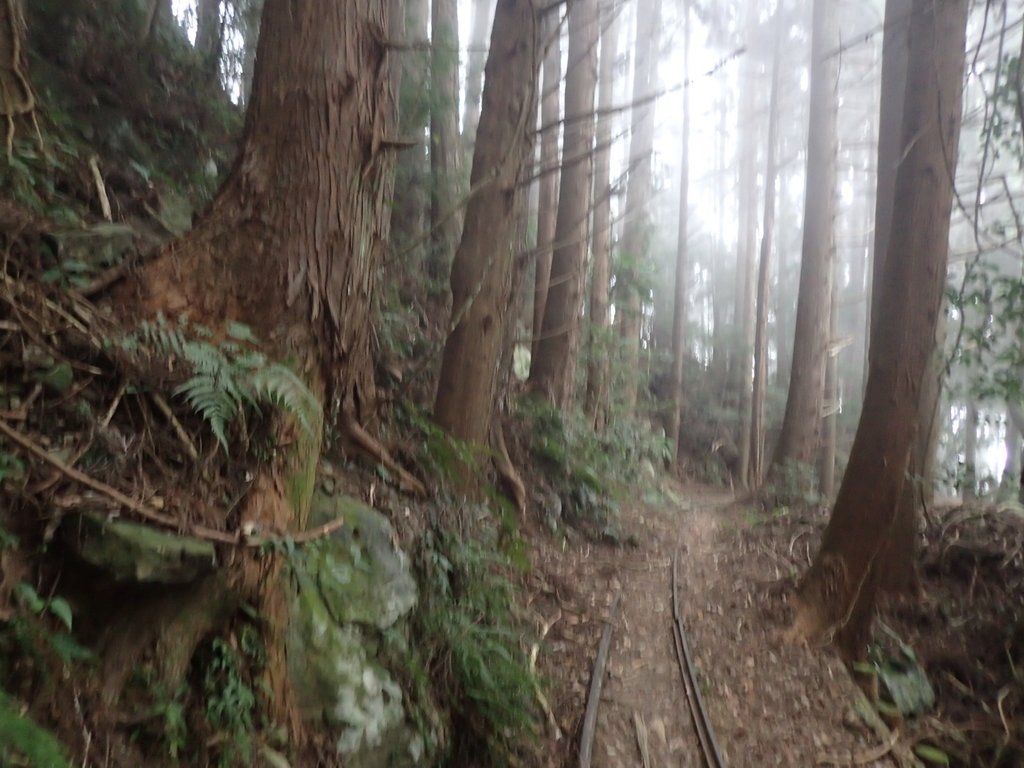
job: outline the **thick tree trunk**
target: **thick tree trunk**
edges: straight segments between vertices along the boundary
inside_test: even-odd
[[[609,308],[611,239],[611,203],[610,164],[613,118],[610,111],[613,107],[616,62],[622,10],[606,3],[602,6],[601,17],[602,32],[599,71],[599,116],[597,126],[593,191],[594,205],[592,243],[593,266],[591,280],[589,328],[590,332],[587,387],[585,410],[589,421],[596,431],[603,430],[608,398],[608,358],[609,348],[607,335]]]
[[[767,326],[770,297],[770,282],[772,245],[774,234],[778,141],[778,128],[780,108],[779,85],[783,37],[785,29],[783,18],[783,8],[781,4],[776,9],[775,49],[773,58],[769,104],[769,122],[766,152],[765,192],[763,226],[758,272],[754,350],[754,377],[751,410],[751,426],[748,439],[750,453],[749,476],[739,478],[753,488],[760,484],[764,466],[764,412],[767,383]]]
[[[877,310],[886,327],[900,329],[900,333],[876,333],[864,408],[842,486],[815,562],[801,587],[795,633],[806,637],[834,639],[847,658],[860,657],[868,638],[876,598],[882,557],[910,557],[912,553],[885,550],[894,522],[916,428],[923,381],[932,355],[946,272],[953,172],[949,165],[958,148],[967,10],[967,0],[934,3],[930,0],[913,0],[910,18],[910,52],[905,95],[902,140],[904,151],[897,173],[894,211],[900,212],[891,231],[888,252],[902,257],[887,259]]]
[[[493,17],[495,6],[495,0],[474,0],[472,8],[472,22],[464,91],[465,95],[463,117],[463,137],[464,156],[468,159],[472,157],[472,150],[479,121],[484,66],[486,59],[488,34]]]
[[[535,267],[531,353],[531,363],[538,356],[552,263],[559,193],[558,180],[561,103],[560,99],[561,79],[561,50],[559,20],[557,14],[549,13],[545,20],[542,42],[548,46],[544,54],[543,69],[543,88],[540,106],[541,133],[539,197],[537,215],[537,245],[535,251]]]
[[[431,233],[428,275],[434,281],[442,280],[449,270],[453,254],[459,241],[462,225],[461,212],[456,210],[457,190],[460,163],[458,122],[459,108],[459,40],[457,0],[431,0],[430,122],[430,160],[431,176],[430,221]]]
[[[451,282],[453,303],[450,330],[444,351],[434,415],[441,427],[458,438],[482,445],[486,441],[494,404],[500,349],[511,299],[511,280],[515,255],[512,243],[516,205],[523,179],[523,169],[532,152],[533,119],[536,113],[537,79],[541,53],[537,13],[532,0],[502,0],[497,5],[486,71],[481,114],[470,184],[475,191],[466,213],[467,224],[452,267]]]
[[[623,406],[628,414],[635,412],[638,393],[642,301],[637,283],[639,271],[649,258],[651,235],[652,164],[655,112],[655,101],[651,99],[658,87],[658,57],[660,34],[661,0],[639,0],[636,24],[636,41],[633,51],[636,58],[632,96],[635,103],[631,117],[631,134],[624,231],[622,245],[623,265],[617,274],[617,291],[622,288],[615,308],[621,313],[620,334],[622,340],[624,380],[622,390]]]
[[[839,44],[836,5],[830,0],[814,0],[811,56],[810,115],[803,241],[793,358],[788,396],[779,442],[773,461],[773,468],[780,469],[790,464],[813,467],[822,410],[831,296],[833,231],[836,185],[837,58],[834,52]]]
[[[244,0],[240,19],[243,48],[242,52],[240,106],[246,107],[251,99],[252,84],[260,26],[260,19],[262,14],[263,0]]]
[[[137,289],[141,312],[176,317],[187,311],[191,322],[221,328],[230,321],[244,322],[268,345],[270,354],[291,363],[322,402],[339,403],[346,422],[362,418],[372,407],[374,398],[369,331],[370,300],[383,246],[388,240],[388,206],[393,181],[390,154],[384,150],[394,109],[389,71],[387,0],[316,1],[296,5],[289,0],[266,0],[253,87],[239,157],[213,204],[191,232],[165,250],[126,290]],[[294,428],[281,424],[279,457],[257,475],[240,511],[242,524],[278,534],[302,529],[306,523],[322,431],[296,437]],[[280,560],[244,554],[237,559],[238,577],[232,584],[267,617],[268,677],[273,694],[270,713],[280,722],[289,722],[291,711],[282,650],[287,608],[276,577]]]
[[[569,11],[569,62],[565,90],[565,124],[563,140],[563,158],[554,247],[543,321],[530,374],[531,383],[546,395],[551,403],[563,409],[570,403],[574,390],[576,364],[581,326],[582,299],[588,242],[590,200],[593,178],[594,111],[597,62],[598,18],[596,0],[575,0]]]
[[[689,187],[690,91],[688,83],[690,75],[690,41],[691,33],[689,0],[684,0],[683,78],[687,85],[684,89],[679,214],[674,289],[671,388],[671,408],[667,432],[671,455],[672,466],[677,467],[683,401],[684,397],[683,384],[684,361],[687,355],[686,338],[686,323],[689,305],[687,294]]]

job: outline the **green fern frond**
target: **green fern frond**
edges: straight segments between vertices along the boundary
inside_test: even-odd
[[[273,364],[254,372],[250,384],[257,400],[265,401],[293,415],[306,433],[311,434],[317,430],[322,421],[322,406],[303,381],[289,368],[280,364]]]

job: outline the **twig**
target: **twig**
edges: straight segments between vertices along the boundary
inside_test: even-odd
[[[112,402],[108,409],[99,423],[99,426],[104,429],[108,426],[122,399],[127,389],[127,382],[122,382],[118,389]]]
[[[29,438],[13,429],[0,418],[0,432],[21,448],[57,469],[71,479],[104,495],[147,520],[163,527],[178,530],[182,529],[180,523],[172,517],[157,511],[127,496],[111,486],[69,466],[58,458],[50,454]],[[238,545],[240,541],[238,535],[195,525],[190,527],[190,533],[198,538],[221,543]]]
[[[88,164],[96,189],[101,209],[104,219],[108,222],[112,222],[112,215],[111,208],[104,181],[98,165],[98,159],[95,154],[89,158]]]
[[[816,765],[850,766],[865,765],[879,760],[894,750],[899,738],[899,730],[892,730],[885,741],[875,747],[856,751],[851,749],[845,753],[841,751],[822,753],[816,757]]]
[[[151,394],[153,402],[169,422],[191,458],[195,462],[199,460],[199,454],[190,436],[173,413],[166,400],[160,393],[155,392]]]

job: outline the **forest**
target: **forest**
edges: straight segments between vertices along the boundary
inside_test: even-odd
[[[1006,0],[0,0],[0,768],[550,766],[980,766],[1024,766],[1024,1]]]

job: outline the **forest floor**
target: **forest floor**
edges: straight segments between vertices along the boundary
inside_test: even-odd
[[[929,547],[923,551],[925,587],[932,596],[919,609],[899,609],[884,619],[918,647],[929,644],[933,660],[959,657],[962,671],[954,675],[934,669],[939,706],[928,716],[884,724],[833,651],[787,641],[797,578],[813,556],[825,513],[760,515],[733,501],[731,494],[700,487],[673,487],[667,492],[672,501],[652,504],[637,502],[622,510],[620,523],[626,546],[549,540],[535,544],[531,608],[542,636],[539,667],[552,689],[544,766],[577,765],[580,728],[599,639],[617,593],[622,592],[596,728],[593,764],[600,767],[645,765],[638,744],[642,735],[648,743],[650,766],[703,766],[672,641],[672,557],[678,555],[681,609],[708,712],[726,763],[731,766],[922,765],[912,750],[917,745],[957,736],[949,721],[986,723],[990,733],[1001,728],[994,714],[997,695],[1008,705],[1006,686],[995,669],[969,677],[966,671],[985,653],[978,639],[963,638],[965,626],[986,627],[984,600],[973,603],[978,613],[965,622],[952,592],[978,591],[954,571],[929,567]],[[952,761],[953,765],[1013,765],[1020,756],[1007,728],[1002,759]],[[997,644],[1005,655],[1005,622]],[[993,595],[993,611],[1006,595]],[[959,689],[950,689],[947,677],[959,682]]]

